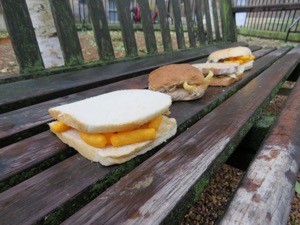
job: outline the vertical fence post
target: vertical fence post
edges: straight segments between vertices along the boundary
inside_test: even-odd
[[[25,0],[0,0],[2,4],[3,9],[4,17],[8,31],[20,69],[20,73],[24,73],[42,70],[44,69],[44,65],[43,61],[35,34],[33,26],[28,9],[27,5]]]
[[[223,40],[226,41],[230,41],[234,42],[237,41],[237,30],[235,20],[235,16],[233,13],[231,0],[220,0],[221,14],[221,18],[223,30]]]

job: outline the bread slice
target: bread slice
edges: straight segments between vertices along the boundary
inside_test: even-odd
[[[158,91],[167,87],[171,87],[182,84],[187,81],[191,84],[202,84],[204,80],[204,77],[202,73],[198,70],[193,67],[189,64],[172,64],[164,66],[158,68],[158,69],[152,71],[149,75],[148,85],[150,90],[153,90]]]
[[[82,132],[91,133],[101,133],[131,130],[136,128],[142,125],[160,115],[168,111],[172,101],[170,96],[162,93],[148,90],[138,89],[133,89],[129,90],[124,90],[116,91],[68,104],[52,108],[48,110],[50,114],[53,118],[66,124]]]
[[[242,79],[243,75],[244,74],[240,74],[236,75],[236,78],[235,78],[228,76],[223,76],[221,77],[217,76],[213,76],[209,85],[210,86],[227,86],[231,85],[231,84],[236,82],[241,79]]]
[[[218,50],[213,52],[209,55],[207,63],[208,62],[217,62],[222,59],[225,59],[231,57],[248,56],[252,55],[252,51],[247,47],[237,46],[239,47],[225,48],[227,49]]]
[[[212,71],[214,75],[229,74],[235,73],[239,68],[240,64],[238,63],[201,63],[197,64],[191,64],[198,69],[204,74],[208,74],[210,70],[211,71]]]
[[[157,132],[157,138],[152,141],[146,141],[124,146],[117,147],[109,146],[102,148],[96,148],[89,145],[84,142],[80,137],[79,132],[74,129],[71,129],[61,133],[56,133],[59,139],[60,139],[66,144],[75,149],[82,155],[88,159],[95,162],[100,162],[102,165],[107,166],[115,164],[120,164],[125,162],[137,156],[138,155],[143,154],[150,150],[159,145],[175,134],[177,130],[177,126],[175,118],[169,118],[163,115],[163,119],[159,128]]]

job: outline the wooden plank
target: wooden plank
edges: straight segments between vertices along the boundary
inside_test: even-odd
[[[216,108],[213,112],[208,114],[161,149],[155,155],[132,171],[67,220],[63,224],[84,223],[94,223],[100,220],[104,223],[117,224],[121,222],[125,224],[172,224],[180,220],[179,216],[184,216],[186,204],[188,200],[196,201],[212,173],[222,165],[250,128],[259,112],[267,103],[275,92],[289,75],[295,66],[299,63],[300,55],[299,47],[273,64],[270,68],[251,81],[236,94]],[[182,103],[173,103],[174,106]],[[275,75],[273,70],[278,71]]]
[[[164,50],[165,51],[172,51],[173,47],[172,46],[172,41],[170,33],[169,25],[167,19],[166,21],[167,16],[167,12],[165,2],[164,0],[157,0],[156,3],[158,10],[159,16],[159,20],[161,31],[162,39]]]
[[[65,65],[69,66],[81,64],[83,63],[83,57],[79,40],[75,24],[74,18],[71,11],[70,4],[68,0],[49,0],[56,28],[57,33],[65,61]]]
[[[286,102],[277,121],[268,135],[242,181],[220,224],[287,224],[296,181],[298,172],[300,168],[300,141],[299,137],[300,129],[300,103],[299,99],[300,93],[300,82],[297,82]]]
[[[156,40],[154,32],[153,23],[151,19],[151,13],[148,0],[139,0],[137,1],[140,9],[141,17],[141,22],[143,27],[143,31],[144,33],[146,46],[148,54],[152,54],[157,53],[157,47]]]
[[[79,199],[83,200],[82,204],[86,203],[92,198],[96,197],[95,194],[85,190],[90,190],[102,184],[97,184],[93,185],[96,181],[101,180],[109,174],[116,179],[113,171],[118,170],[118,174],[123,174],[128,167],[133,168],[132,166],[138,164],[145,156],[138,157],[127,164],[110,167],[103,167],[98,164],[92,163],[80,156],[76,155],[48,169],[0,194],[1,199],[3,195],[3,200],[0,204],[0,215],[4,222],[9,218],[11,222],[17,224],[25,218],[28,224],[42,219],[46,214],[50,213],[62,204],[68,201],[65,206],[58,209],[63,211],[62,215],[68,216],[74,209],[78,210],[81,206],[74,203]],[[245,85],[251,78],[246,76],[243,80],[233,85],[225,90],[217,87],[209,89],[209,91],[203,98],[196,101],[188,102],[178,102],[171,107],[172,116],[176,117],[179,127],[179,133],[184,130],[197,120],[198,120],[228,97],[233,94],[232,92],[237,91],[241,85]],[[50,138],[44,136],[42,141],[34,137],[34,148],[38,150],[40,156],[36,155],[36,151],[32,151],[32,145],[27,146],[25,143],[33,139],[25,140],[20,143],[21,148],[16,156],[25,164],[27,164],[21,158],[20,154],[25,154],[29,157],[28,151],[35,155],[35,164],[38,157],[43,157],[47,154],[44,149],[49,149],[49,145],[55,148],[62,148],[61,151],[65,149],[64,145],[58,146],[51,141],[54,135],[48,132]],[[134,77],[135,82],[120,81],[119,86],[108,86],[101,91],[111,91],[113,87],[118,89],[126,86],[134,88],[141,88],[147,86],[147,76],[141,76],[139,81]],[[22,207],[29,203],[35,205],[34,209]],[[47,216],[47,220],[58,214],[54,213]],[[262,60],[257,66],[265,65],[266,61]],[[25,209],[21,211],[15,211],[14,207]],[[1,164],[2,168],[0,171],[5,171],[5,164]],[[63,191],[57,191],[61,187],[68,187]],[[6,179],[9,175],[4,174],[2,179]],[[17,162],[9,161],[13,164],[17,166]],[[274,54],[275,55],[280,55],[279,51]],[[10,169],[6,169],[7,172],[12,169],[10,164]],[[51,196],[51,201],[49,205],[49,196]],[[189,108],[189,112],[185,113],[187,108]],[[256,68],[257,72],[262,68]],[[18,213],[18,217],[12,216]],[[35,209],[35,213],[30,212]],[[64,178],[67,174],[68,179]],[[8,148],[14,149],[12,146]],[[8,150],[5,152],[13,152]],[[85,179],[83,183],[81,179]],[[59,221],[61,219],[55,218]],[[153,151],[150,155],[156,151]]]
[[[182,22],[181,18],[181,14],[179,6],[179,0],[174,0],[172,1],[171,2],[173,11],[174,15],[173,14],[174,19],[176,35],[177,43],[179,49],[183,49],[186,48],[185,44],[185,40],[184,35]]]
[[[111,39],[105,12],[103,5],[102,0],[88,0],[87,3],[89,10],[90,15],[93,26],[94,35],[96,44],[97,44],[98,49],[98,53],[101,59],[105,60],[109,60],[114,58],[114,51]]]
[[[220,0],[219,4],[220,6],[220,12],[221,16],[222,26],[223,41],[236,41],[237,39],[237,31],[236,27],[235,18],[233,15],[232,7],[231,5],[231,1],[229,0]]]
[[[243,6],[237,6],[233,7],[233,11],[234,13],[243,12],[260,12],[271,11],[275,11],[294,10],[299,10],[300,8],[300,3],[278,3],[275,4],[265,5]]]
[[[2,113],[32,104],[51,99],[68,94],[103,85],[123,79],[138,75],[156,68],[163,65],[173,63],[186,62],[206,57],[211,52],[226,47],[232,46],[245,45],[245,43],[236,43],[230,44],[220,44],[213,46],[208,46],[200,49],[192,49],[188,51],[176,52],[155,56],[148,57],[133,61],[129,61],[116,64],[112,64],[105,66],[92,68],[75,72],[69,72],[60,74],[53,76],[43,77],[36,79],[22,81],[0,85],[0,113]],[[42,85],[44,88],[40,88]],[[14,92],[11,91],[13,88]]]
[[[214,30],[215,34],[215,41],[218,42],[221,40],[220,33],[220,29],[219,25],[222,23],[219,23],[218,9],[217,6],[216,1],[211,1],[211,5],[213,14]]]
[[[186,18],[187,27],[188,31],[189,41],[190,47],[196,47],[196,38],[194,33],[193,20],[192,16],[193,14],[190,0],[184,0],[184,6]]]
[[[138,56],[138,53],[136,39],[134,34],[133,23],[132,18],[131,20],[130,5],[130,0],[115,0],[118,13],[118,17],[121,27],[122,35],[125,49],[127,57],[133,57]]]
[[[0,0],[3,8],[3,13],[8,31],[12,44],[18,63],[20,68],[20,72],[24,73],[42,70],[44,69],[44,65],[43,61],[33,27],[27,5],[25,0]]]
[[[206,43],[205,30],[204,31],[203,18],[203,13],[202,15],[203,9],[203,4],[202,0],[195,0],[195,11],[197,22],[198,37],[200,42],[202,45]]]
[[[210,13],[209,0],[204,0],[203,3],[204,7],[204,11],[206,24],[206,31],[208,43],[213,43],[213,33],[212,29]]]

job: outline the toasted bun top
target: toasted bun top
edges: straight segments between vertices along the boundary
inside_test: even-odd
[[[170,96],[162,93],[148,90],[139,90],[134,89],[130,90],[124,90],[116,91],[68,104],[52,108],[48,110],[52,117],[82,132],[93,133],[98,133],[122,131],[134,129],[142,125],[160,115],[168,111],[172,101]]]
[[[193,64],[191,65],[197,68],[204,74],[208,74],[210,70],[216,75],[226,74],[230,74],[236,72],[238,69],[240,65],[239,63],[201,63],[197,64]]]
[[[244,47],[240,46],[238,47],[228,48],[216,51],[211,53],[208,58],[208,62],[217,62],[221,59],[229,58],[230,57],[247,56],[252,55],[252,54],[251,50],[247,47]]]
[[[149,89],[154,90],[158,90],[165,87],[182,84],[187,81],[188,81],[189,84],[202,84],[202,83],[204,79],[204,75],[197,69],[191,65],[189,64],[171,64],[169,65],[163,66],[153,71],[149,74]]]

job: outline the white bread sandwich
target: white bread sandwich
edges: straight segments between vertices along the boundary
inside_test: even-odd
[[[133,89],[131,90],[123,90],[111,92],[72,103],[50,108],[49,113],[56,121],[49,123],[51,131],[56,134],[58,138],[71,147],[75,149],[82,155],[91,161],[98,162],[105,166],[124,163],[138,155],[143,154],[162,143],[175,134],[177,130],[176,119],[165,116],[169,113],[169,108],[172,102],[170,96],[165,94],[148,90],[142,90]]]
[[[205,76],[211,71],[214,75],[211,79],[209,86],[228,86],[233,83],[239,80],[243,77],[244,68],[239,65],[239,63],[200,63],[198,64],[192,64],[195,68],[199,69],[204,75]]]
[[[149,74],[148,85],[150,90],[161,92],[167,94],[171,96],[173,101],[181,101],[192,100],[201,98],[204,94],[209,84],[212,74],[211,74],[205,78],[203,74],[198,70],[194,67],[189,64],[171,64],[164,66],[160,67]]]
[[[251,69],[253,66],[253,64],[255,57],[252,53],[252,52],[248,47],[244,47],[241,46],[237,47],[228,48],[216,51],[211,53],[208,58],[208,63],[215,63],[219,62],[226,63],[230,62],[230,63],[234,62],[238,63],[243,67],[245,71]]]

